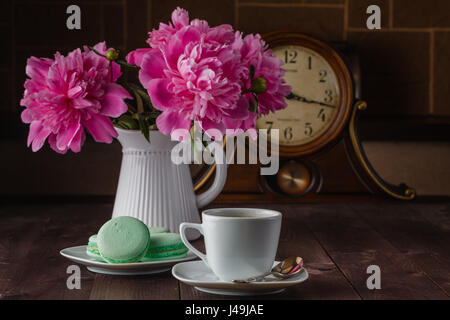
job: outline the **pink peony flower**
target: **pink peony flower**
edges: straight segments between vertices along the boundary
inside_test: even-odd
[[[188,13],[185,9],[178,8],[174,10],[171,17],[173,24],[169,23],[169,24],[159,23],[159,29],[153,31],[149,33],[150,36],[147,42],[151,47],[156,48],[163,44],[174,34],[180,29],[185,26],[189,25],[189,18]]]
[[[66,57],[57,52],[54,59],[30,57],[27,62],[26,73],[30,79],[26,79],[24,96],[20,104],[26,107],[21,116],[24,123],[30,123],[30,127],[27,144],[32,146],[32,151],[38,151],[43,145],[47,138],[52,149],[60,153],[65,153],[70,149],[74,152],[80,151],[85,139],[84,128],[92,135],[95,141],[100,142],[111,143],[113,138],[117,137],[117,133],[108,117],[117,117],[128,110],[123,98],[132,98],[123,87],[115,83],[121,75],[119,64],[113,63],[112,82],[108,60],[99,56],[85,47],[83,52],[79,49],[70,52]],[[98,44],[94,47],[98,52],[105,54],[107,50],[104,42]]]
[[[245,130],[255,127],[256,117],[250,109],[251,93],[245,93],[251,86],[250,71],[251,64],[256,68],[256,77],[265,77],[267,84],[267,91],[260,95],[261,103],[258,112],[262,114],[284,108],[286,104],[283,97],[289,93],[290,88],[284,85],[281,79],[283,72],[280,68],[282,62],[273,55],[259,36],[248,36],[243,39],[241,33],[235,33],[230,25],[222,25],[211,28],[206,21],[196,19],[189,22],[188,12],[178,7],[172,14],[172,23],[160,24],[159,29],[150,32],[148,42],[151,48],[134,50],[127,57],[128,63],[140,66],[139,80],[147,90],[154,107],[162,112],[156,122],[159,130],[166,134],[180,128],[189,129],[193,121],[201,123],[203,130],[217,129],[224,133],[226,129],[240,129]]]
[[[236,33],[236,37],[234,47],[240,51],[242,61],[245,63],[249,70],[252,65],[255,69],[254,79],[261,77],[265,79],[266,91],[258,95],[258,113],[265,115],[269,113],[285,108],[287,104],[284,98],[291,92],[291,87],[285,84],[283,77],[285,72],[281,67],[283,63],[280,59],[275,56],[261,38],[259,34],[255,35],[249,34],[244,39],[240,33]],[[244,86],[244,91],[250,89],[251,85],[250,73],[245,73]],[[250,93],[245,94],[247,102],[250,98]]]

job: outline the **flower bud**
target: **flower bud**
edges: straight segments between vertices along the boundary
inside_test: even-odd
[[[250,91],[255,93],[258,94],[264,93],[267,90],[266,81],[263,77],[260,77],[253,79],[251,83]]]
[[[106,59],[110,61],[114,61],[118,59],[119,55],[118,51],[115,50],[115,49],[111,49],[107,51],[105,57],[106,55]]]

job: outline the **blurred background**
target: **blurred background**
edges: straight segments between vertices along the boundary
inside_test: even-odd
[[[369,107],[359,125],[367,154],[373,165],[384,179],[395,184],[405,182],[416,189],[419,195],[450,196],[450,105],[448,101],[450,89],[450,2],[446,0],[190,0],[142,0],[64,1],[60,0],[24,1],[0,0],[0,36],[2,40],[0,64],[0,195],[3,200],[28,196],[79,195],[113,196],[116,190],[121,158],[121,148],[117,141],[111,145],[97,144],[88,140],[81,153],[62,156],[53,152],[47,145],[36,154],[26,147],[27,126],[21,123],[19,102],[23,93],[26,60],[29,56],[52,57],[56,50],[64,54],[76,48],[106,40],[108,46],[117,48],[124,54],[136,48],[146,46],[147,32],[162,22],[167,22],[173,9],[180,6],[188,10],[191,16],[208,20],[211,25],[229,24],[246,33],[263,33],[283,29],[292,29],[312,35],[329,42],[343,41],[353,46],[360,55],[362,78],[362,98],[368,102]],[[382,29],[374,31],[366,29],[367,7],[373,3],[381,7]],[[75,3],[81,7],[81,30],[67,30],[66,25],[66,7]],[[125,74],[131,79],[137,75]]]

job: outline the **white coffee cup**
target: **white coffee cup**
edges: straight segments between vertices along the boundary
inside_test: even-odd
[[[184,223],[180,224],[180,234],[183,242],[192,252],[202,259],[205,264],[222,280],[229,281],[243,279],[263,274],[272,268],[277,250],[281,226],[282,214],[277,211],[262,209],[236,208],[221,208],[202,211],[202,224]],[[191,245],[184,234],[189,227],[197,230],[204,235],[206,254],[202,253]]]

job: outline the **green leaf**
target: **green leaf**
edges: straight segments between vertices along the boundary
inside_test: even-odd
[[[259,104],[257,94],[253,93],[252,92],[252,96],[249,100],[249,106],[248,111],[253,112],[253,113],[258,114],[258,106]]]
[[[190,141],[193,154],[194,158],[194,163],[196,164],[200,164],[202,159],[202,151],[204,150],[197,150],[195,142],[197,141],[195,140],[200,140],[200,142],[202,142],[199,138],[195,137],[195,132],[196,132],[195,128],[195,124],[194,123],[191,127],[190,132]]]
[[[132,88],[132,89],[134,93],[136,98],[137,108],[137,112],[139,113],[143,113],[144,111],[144,107],[143,100],[139,93],[138,94],[137,90]]]
[[[149,143],[150,141],[150,126],[147,120],[138,113],[133,113],[131,116],[132,120],[138,123],[137,128],[138,129],[139,129]]]
[[[137,93],[142,99],[145,103],[147,103],[151,108],[152,106],[152,104],[149,96],[147,92],[141,87],[135,84],[131,83],[129,83],[129,85],[132,89],[135,94]]]
[[[149,128],[145,120],[137,113],[136,113],[132,115],[133,120],[134,119],[136,119],[139,125],[139,129],[146,139],[146,140],[150,142],[150,139]]]
[[[113,119],[113,122],[114,126],[127,130],[135,130],[139,129],[139,125],[137,121],[135,120],[130,116],[126,114],[122,115],[119,118]]]
[[[193,123],[190,129],[190,138],[192,144],[194,140],[195,130],[195,126]]]
[[[255,68],[252,64],[250,67],[250,79],[253,80],[255,75]]]
[[[256,115],[258,111],[259,102],[258,99],[257,94],[253,93],[254,103],[254,109],[253,111]]]
[[[248,111],[249,111],[253,112],[254,108],[254,102],[253,98],[249,98],[249,106]]]
[[[125,102],[128,107],[128,111],[129,113],[133,113],[137,112],[137,111],[134,106],[129,103],[130,102],[125,101]]]
[[[139,121],[140,128],[142,133],[148,142],[150,143],[150,134],[149,127],[145,122],[144,120],[140,118]]]

